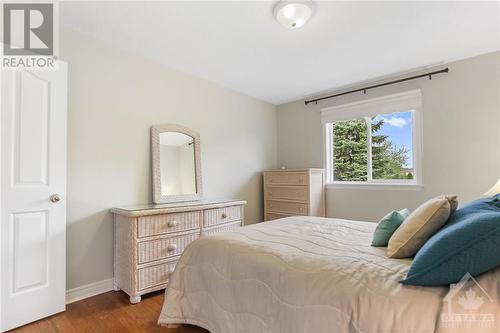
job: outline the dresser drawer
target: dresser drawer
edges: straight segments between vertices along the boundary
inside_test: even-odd
[[[290,202],[274,200],[267,200],[267,207],[268,211],[286,213],[293,215],[308,215],[308,205],[303,203]]]
[[[231,221],[242,220],[241,211],[241,206],[231,206],[229,207],[217,208],[213,209],[209,209],[204,211],[204,227],[226,223]]]
[[[266,194],[268,199],[277,199],[294,200],[307,202],[309,198],[309,192],[306,186],[302,187],[286,186],[268,186],[266,189]]]
[[[199,237],[199,232],[189,234],[158,239],[150,241],[140,242],[139,241],[137,250],[138,256],[138,265],[156,260],[168,258],[180,255],[188,245]]]
[[[206,229],[204,229],[202,234],[205,235],[210,235],[215,234],[221,232],[225,232],[232,231],[236,230],[241,227],[241,221],[235,221],[237,222],[233,222],[226,224],[217,226]]]
[[[202,211],[194,211],[192,212],[188,212],[165,214],[154,215],[138,217],[138,238],[157,235],[166,233],[170,233],[198,229],[201,227]]]
[[[282,214],[276,213],[266,213],[265,216],[265,221],[269,221],[278,219],[288,217],[293,215]]]
[[[270,173],[264,173],[264,183],[267,185],[308,185],[308,177],[307,173],[303,172],[282,172],[284,173],[276,172]]]
[[[165,263],[162,264],[140,269],[137,271],[138,277],[138,289],[139,291],[167,283],[169,279],[171,274],[173,273],[177,262],[173,262]]]

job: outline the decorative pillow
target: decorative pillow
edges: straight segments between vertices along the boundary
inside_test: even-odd
[[[445,195],[445,196],[450,203],[450,216],[457,210],[458,206],[458,200],[456,195]]]
[[[387,246],[389,240],[392,235],[395,231],[403,222],[410,214],[407,208],[399,211],[392,211],[383,217],[379,222],[374,232],[373,240],[371,245],[377,247],[382,247]]]
[[[429,240],[420,250],[415,257],[406,278],[402,283],[412,285],[435,286],[457,283],[467,272],[474,276],[485,272],[500,265],[500,195],[483,199],[477,200],[457,210],[450,218],[449,222]]]
[[[390,239],[388,245],[387,255],[392,258],[404,258],[413,256],[432,235],[444,225],[450,216],[451,208],[450,201],[446,195],[441,195],[426,202],[413,211],[400,227],[396,230]]]

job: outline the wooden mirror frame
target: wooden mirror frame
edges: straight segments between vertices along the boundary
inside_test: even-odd
[[[155,204],[159,204],[176,202],[193,201],[200,200],[202,197],[201,159],[200,144],[200,137],[198,133],[186,127],[175,124],[164,124],[162,125],[155,125],[151,127],[151,140],[152,162],[152,170],[153,200]],[[196,193],[192,194],[168,195],[162,195],[161,188],[160,149],[160,134],[166,132],[180,132],[193,138],[194,144],[195,172],[195,179]]]

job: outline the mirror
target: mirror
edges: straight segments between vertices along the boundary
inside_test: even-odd
[[[185,134],[177,132],[165,132],[160,134],[160,170],[161,192],[162,196],[169,195],[196,194],[195,173],[194,142],[193,138]]]
[[[201,199],[201,183],[199,135],[195,132],[179,125],[168,124],[164,125],[152,126],[152,139],[153,181],[154,203],[163,203],[196,200]]]

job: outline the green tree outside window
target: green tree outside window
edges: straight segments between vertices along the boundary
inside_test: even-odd
[[[403,146],[398,146],[392,143],[388,136],[379,133],[385,121],[383,118],[374,117],[367,119],[357,119],[353,120],[336,122],[332,124],[333,165],[334,175],[334,180],[339,181],[368,181],[368,160],[369,156],[368,145],[368,130],[371,126],[371,178],[377,180],[409,180],[413,179],[413,171],[406,168],[408,149]]]

